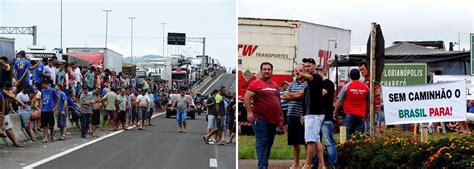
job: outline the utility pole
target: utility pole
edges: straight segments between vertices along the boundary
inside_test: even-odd
[[[133,20],[137,18],[135,17],[128,17],[131,21],[131,62],[133,65]]]
[[[103,12],[106,12],[106,29],[105,33],[106,31],[105,40],[105,48],[107,48],[107,37],[108,31],[107,33],[108,29],[108,13],[112,11],[113,10],[103,10]]]
[[[62,8],[63,10],[62,6],[63,7],[62,3],[63,1],[61,0],[60,3],[61,1],[60,6],[61,4],[60,10],[61,8],[60,13],[60,42],[61,52],[63,48],[62,44],[63,46],[63,38],[62,40],[63,36],[63,15]]]
[[[165,33],[165,27],[166,23],[161,23],[163,27],[163,31],[162,29],[163,35],[163,42],[162,46],[163,50],[163,55],[162,53],[163,56],[161,57],[165,58],[165,38],[166,40]]]

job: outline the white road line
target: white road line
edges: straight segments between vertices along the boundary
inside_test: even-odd
[[[209,85],[207,89],[203,92],[202,91],[203,95],[205,93],[218,81],[224,74],[222,74],[210,85]]]
[[[209,161],[211,169],[212,167],[217,168],[218,167],[217,164],[217,159],[211,158],[210,159],[210,163]]]
[[[33,169],[33,168],[48,162],[60,157],[68,154],[75,151],[87,146],[95,143],[99,141],[103,140],[107,138],[118,134],[124,131],[125,130],[120,130],[101,137],[91,141],[85,143],[67,150],[54,155],[47,158],[34,163],[23,167],[23,169]],[[165,114],[165,112],[163,112],[152,116],[152,118],[155,118],[157,116]],[[130,129],[131,129],[135,127],[136,126],[131,126],[127,128]]]

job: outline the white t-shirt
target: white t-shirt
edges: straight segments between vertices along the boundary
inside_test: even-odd
[[[82,83],[82,76],[81,72],[79,68],[76,68],[74,71],[75,78],[76,84],[78,81],[81,85]]]
[[[143,95],[139,95],[137,98],[136,102],[139,103],[139,107],[146,107],[148,106],[149,98]]]
[[[47,74],[51,75],[50,78],[53,82],[55,85],[56,83],[56,69],[53,67],[51,67],[48,65],[49,66],[45,66],[44,69],[45,74]]]
[[[30,104],[25,104],[25,106],[18,106],[18,113],[21,114],[31,112],[31,109]],[[24,102],[28,102],[30,101],[29,96],[22,91],[22,92],[19,93],[16,97],[19,101]]]

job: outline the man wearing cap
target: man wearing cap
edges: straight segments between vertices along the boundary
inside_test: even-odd
[[[337,97],[339,98],[336,104],[335,109],[333,114],[336,114],[340,109],[342,105],[344,109],[345,116],[343,124],[347,129],[347,139],[349,139],[351,134],[355,131],[364,132],[364,122],[363,120],[366,116],[366,111],[368,110],[369,90],[367,86],[363,83],[359,81],[360,73],[358,69],[352,69],[349,75],[352,81],[349,83],[343,86]]]
[[[268,62],[263,62],[260,66],[261,77],[258,78],[250,83],[244,97],[244,102],[247,113],[247,120],[252,124],[256,139],[256,149],[258,160],[258,169],[264,169],[268,168],[268,160],[274,140],[277,124],[281,127],[283,126],[283,114],[281,109],[279,92],[276,83],[271,80],[273,69],[273,65]]]
[[[322,102],[323,88],[323,80],[321,76],[316,72],[316,65],[314,59],[310,58],[306,58],[301,61],[304,63],[304,70],[299,70],[299,74],[301,74],[302,78],[307,81],[308,85],[305,92],[305,107],[301,121],[304,125],[305,133],[305,141],[307,145],[306,162],[303,168],[311,168],[313,154],[316,152],[319,161],[318,166],[319,169],[325,168],[323,153],[323,148],[321,143],[320,136],[321,126],[324,119],[324,115]]]
[[[326,148],[328,157],[327,160],[329,168],[335,168],[337,160],[337,152],[336,145],[335,141],[333,137],[334,133],[334,124],[333,103],[334,94],[335,90],[335,86],[333,82],[327,78],[327,73],[323,71],[323,67],[319,64],[316,68],[316,72],[323,78],[323,111],[325,115],[321,128],[322,140]],[[313,162],[314,164],[318,163],[317,158],[313,158]]]

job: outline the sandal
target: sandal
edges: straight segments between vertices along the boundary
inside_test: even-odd
[[[209,140],[205,138],[207,137],[205,136],[203,136],[204,142],[207,144],[209,144]]]
[[[16,145],[16,144],[13,146],[21,148],[22,147],[27,147],[24,145],[20,144]]]
[[[42,142],[43,143],[47,143],[49,141],[47,139],[43,139]]]

